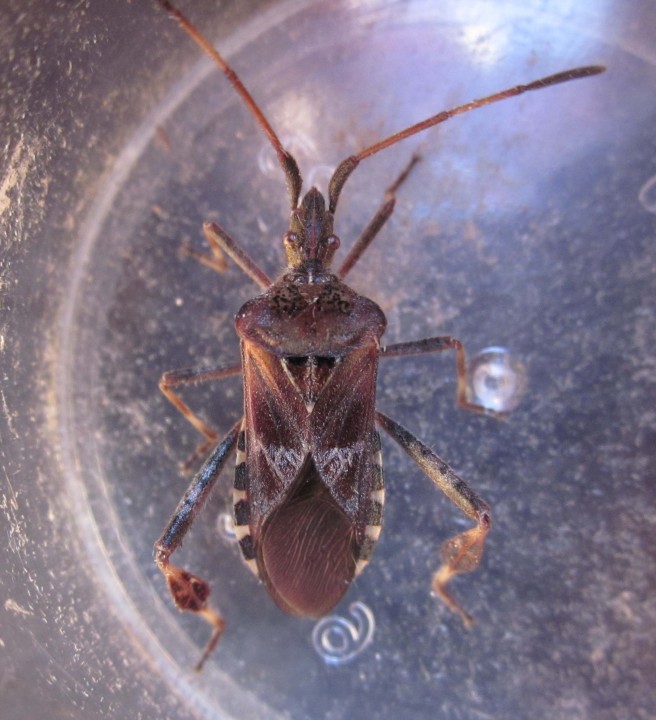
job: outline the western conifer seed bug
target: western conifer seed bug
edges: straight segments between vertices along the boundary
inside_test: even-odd
[[[155,546],[155,560],[166,579],[177,608],[200,614],[212,627],[212,635],[196,668],[200,669],[221,638],[225,620],[208,602],[209,584],[170,561],[208,497],[229,456],[237,450],[233,496],[235,532],[244,558],[279,607],[290,614],[315,618],[325,615],[340,601],[352,581],[368,563],[381,530],[385,494],[377,426],[385,430],[463,513],[475,522],[475,526],[446,541],[441,549],[442,563],[432,579],[432,590],[468,625],[473,621],[446,588],[454,575],[473,571],[480,561],[491,520],[489,506],[429,448],[403,427],[374,408],[378,359],[454,350],[457,374],[457,402],[461,407],[496,417],[497,413],[469,400],[466,361],[462,343],[454,337],[435,337],[384,346],[380,343],[387,323],[380,306],[345,285],[345,278],[394,211],[395,194],[419,158],[413,157],[396,181],[389,186],[380,207],[335,272],[329,268],[340,241],[333,233],[333,219],[343,186],[361,161],[404,139],[465,112],[530,91],[603,72],[600,66],[580,67],[508,89],[437,114],[368,147],[340,163],[330,179],[327,201],[314,186],[301,198],[302,179],[296,161],[285,148],[237,74],[189,20],[167,0],[157,0],[223,72],[272,145],[286,181],[291,210],[289,229],[282,238],[288,267],[276,281],[270,279],[230,235],[214,222],[203,225],[212,255],[194,253],[202,262],[224,271],[224,253],[263,290],[239,310],[234,321],[241,345],[241,365],[229,367],[200,367],[166,372],[159,383],[163,393],[206,439],[196,454],[212,451],[192,481]],[[245,412],[223,440],[183,402],[177,388],[242,374]]]

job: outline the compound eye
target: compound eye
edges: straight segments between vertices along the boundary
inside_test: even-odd
[[[285,248],[296,247],[298,246],[298,237],[297,233],[291,232],[287,232],[283,237],[282,241]]]
[[[332,235],[328,237],[326,241],[328,249],[332,252],[335,252],[339,247],[341,242],[338,236]]]

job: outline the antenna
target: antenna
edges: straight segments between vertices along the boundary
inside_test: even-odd
[[[235,71],[223,58],[206,37],[187,19],[185,15],[167,0],[156,0],[192,39],[213,61],[225,75],[254,117],[275,150],[280,165],[285,175],[286,182],[292,211],[297,207],[302,185],[302,178],[296,160],[284,147],[263,113],[244,85]]]
[[[605,71],[605,66],[587,66],[565,71],[545,77],[528,84],[518,85],[477,100],[461,105],[449,110],[443,111],[386,138],[345,159],[340,164],[332,175],[329,185],[329,212],[334,213],[342,189],[347,179],[362,160],[375,154],[409,137],[456,116],[487,105],[519,95],[532,90],[536,90],[560,83],[576,79],[588,77]]]

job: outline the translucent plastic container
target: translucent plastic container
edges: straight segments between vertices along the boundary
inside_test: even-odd
[[[447,354],[385,361],[379,377],[378,406],[433,446],[492,506],[494,524],[481,568],[453,583],[453,592],[478,621],[469,631],[429,593],[441,541],[470,525],[395,446],[382,439],[387,495],[384,531],[371,563],[332,616],[321,624],[282,615],[245,567],[229,530],[231,473],[226,473],[176,560],[211,583],[214,601],[228,622],[223,641],[201,675],[192,669],[209,634],[203,621],[176,612],[152,560],[152,546],[189,481],[178,468],[201,438],[156,389],[163,370],[239,360],[233,313],[258,290],[233,266],[220,276],[181,253],[184,243],[202,251],[201,222],[215,218],[274,276],[284,266],[280,238],[287,226],[288,202],[281,172],[266,141],[225,79],[154,3],[91,3],[88,7],[10,0],[3,11],[3,149],[0,349],[3,374],[0,400],[2,552],[0,630],[0,697],[3,720],[53,718],[417,719],[646,720],[655,717],[656,615],[655,467],[656,129],[656,23],[651,3],[429,2],[252,2],[221,6],[201,0],[181,6],[231,61],[300,165],[307,183],[323,189],[332,169],[346,156],[439,110],[570,67],[603,62],[608,73],[523,96],[450,121],[362,163],[344,188],[335,228],[347,248],[376,210],[387,186],[416,151],[423,159],[400,192],[394,216],[350,277],[351,285],[380,304],[388,317],[387,343],[447,333],[461,338],[475,361],[474,383],[490,394],[514,381],[521,396],[506,423],[456,409],[453,358]],[[241,384],[238,379],[185,391],[186,401],[225,433],[241,414]]]

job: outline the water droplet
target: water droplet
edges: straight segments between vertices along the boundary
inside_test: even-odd
[[[514,410],[519,404],[524,394],[526,387],[526,371],[524,365],[506,349],[501,347],[491,347],[483,350],[471,359],[469,366],[470,385],[472,392],[472,401],[498,412],[508,412]]]
[[[647,211],[656,214],[656,175],[654,175],[644,183],[639,192],[638,198],[640,202]]]
[[[217,516],[216,525],[216,529],[221,538],[226,542],[230,544],[233,544],[237,542],[237,538],[234,529],[234,525],[232,515],[226,512],[222,512]]]
[[[285,136],[280,138],[283,147],[300,163],[304,159],[316,157],[317,153],[316,145],[313,140],[306,136],[301,134]],[[282,171],[275,151],[273,147],[269,142],[265,142],[261,147],[258,153],[257,159],[259,170],[266,176],[275,179],[283,179]]]
[[[312,633],[312,641],[314,648],[321,658],[329,665],[341,665],[351,661],[365,650],[372,641],[375,629],[375,619],[371,610],[363,603],[358,601],[349,605],[349,613],[354,621],[338,615],[327,616],[319,621],[315,626]]]

